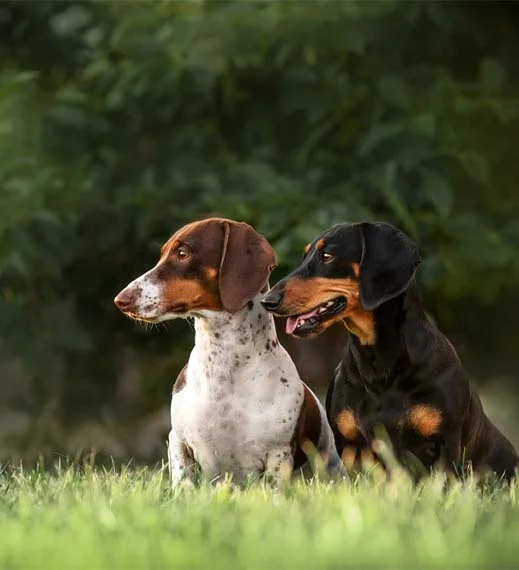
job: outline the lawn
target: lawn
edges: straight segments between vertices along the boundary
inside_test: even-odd
[[[432,477],[419,487],[413,487],[407,480],[398,478],[389,483],[366,477],[347,483],[297,482],[278,492],[257,483],[244,490],[233,490],[226,484],[214,487],[204,486],[172,492],[168,489],[166,472],[162,470],[132,470],[112,471],[66,468],[52,472],[16,470],[0,476],[0,569],[67,569],[194,568],[207,569],[256,568],[264,570],[287,568],[411,568],[437,567],[460,568],[519,568],[519,487],[478,489],[472,482],[452,484],[447,492],[440,476]]]

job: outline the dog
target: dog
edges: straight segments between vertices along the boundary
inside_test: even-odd
[[[168,452],[171,483],[174,488],[184,479],[193,482],[197,469],[212,482],[230,476],[235,484],[241,484],[251,477],[265,476],[276,485],[282,484],[314,454],[331,475],[339,474],[343,466],[334,444],[334,438],[323,407],[310,389],[302,382],[291,358],[278,341],[273,317],[259,304],[263,293],[267,291],[269,275],[277,263],[274,251],[266,239],[247,224],[221,218],[210,218],[188,224],[175,233],[163,246],[158,264],[123,288],[114,301],[117,307],[130,318],[154,323],[171,319],[193,317],[195,325],[195,345],[173,388]]]
[[[486,415],[479,397],[471,385],[453,346],[425,313],[415,279],[415,273],[421,261],[416,244],[405,234],[387,223],[340,223],[326,231],[306,246],[303,264],[273,287],[262,301],[263,307],[279,316],[287,317],[286,332],[297,337],[311,337],[319,334],[335,323],[342,322],[349,333],[343,358],[337,368],[326,397],[326,412],[334,433],[337,448],[347,468],[358,469],[364,456],[369,456],[377,442],[376,437],[377,426],[383,426],[392,444],[396,457],[410,468],[416,459],[427,469],[443,463],[449,471],[459,474],[470,464],[474,472],[491,471],[509,481],[518,467],[518,456],[512,445]],[[383,458],[375,453],[375,459],[384,466]]]

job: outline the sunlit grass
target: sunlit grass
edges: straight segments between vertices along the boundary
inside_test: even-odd
[[[444,479],[437,475],[415,488],[404,478],[389,483],[362,477],[351,483],[296,482],[282,491],[275,491],[264,485],[256,484],[242,490],[231,489],[227,484],[180,489],[174,493],[168,490],[166,470],[116,471],[67,468],[51,472],[15,470],[0,477],[0,567],[12,569],[44,568],[57,569],[199,568],[203,569],[252,568],[264,569],[291,568],[419,568],[428,567],[513,568],[519,566],[519,511],[517,486],[477,488],[473,482],[451,483],[447,491]]]

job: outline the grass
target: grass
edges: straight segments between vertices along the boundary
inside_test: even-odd
[[[473,482],[455,483],[445,490],[445,481],[438,475],[416,488],[403,478],[389,483],[363,477],[352,483],[297,482],[278,492],[257,483],[244,490],[233,490],[225,484],[215,487],[184,488],[173,493],[168,489],[166,472],[159,470],[125,470],[121,472],[67,468],[53,472],[16,470],[0,477],[0,569],[129,569],[160,568],[239,569],[410,568],[519,568],[519,486],[478,489]]]

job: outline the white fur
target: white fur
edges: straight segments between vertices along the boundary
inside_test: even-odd
[[[154,267],[128,284],[121,294],[127,291],[132,293],[133,299],[133,305],[132,310],[140,319],[159,322],[187,316],[164,311],[162,307],[163,293],[163,288],[157,279],[155,274],[157,270],[164,261],[159,261]]]
[[[277,483],[291,476],[293,467],[293,442],[304,399],[304,385],[291,358],[278,341],[273,316],[262,308],[259,294],[250,304],[234,315],[223,311],[200,310],[195,317],[195,344],[187,363],[185,385],[173,394],[171,405],[171,430],[168,443],[168,452],[171,482],[174,487],[184,478],[193,479],[195,465],[199,465],[205,476],[212,480],[231,474],[235,482],[243,482],[247,477],[266,473]],[[155,274],[162,260],[156,266],[128,284],[124,291],[132,294],[132,314],[140,318],[157,322],[187,316],[164,312],[163,301],[163,289]],[[321,430],[318,449],[336,465],[340,463],[333,441],[333,435],[324,410],[314,394],[321,418]],[[191,449],[194,457],[185,452]]]
[[[273,317],[260,307],[259,296],[254,299],[252,310],[247,307],[234,315],[224,312],[203,311],[203,315],[195,319],[195,344],[188,361],[185,386],[173,396],[171,404],[172,429],[169,438],[169,453],[172,484],[176,485],[186,473],[186,468],[193,467],[186,460],[182,445],[187,445],[193,452],[195,461],[210,480],[231,473],[235,482],[241,482],[248,476],[267,472],[277,481],[291,474],[293,461],[291,445],[304,397],[304,386],[289,355],[277,340]]]

